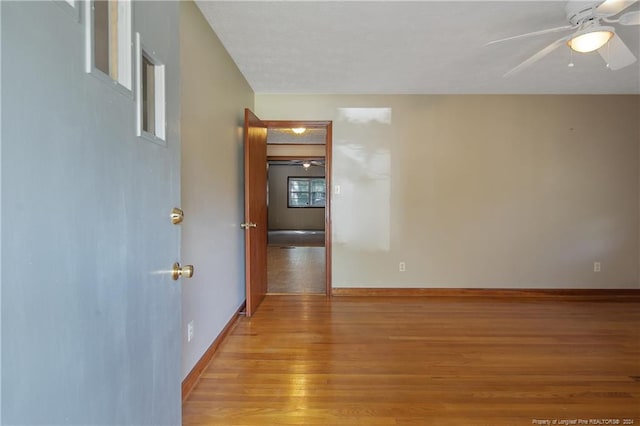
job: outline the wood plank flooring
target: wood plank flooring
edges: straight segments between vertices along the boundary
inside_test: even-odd
[[[640,302],[527,299],[357,297],[306,296],[268,296],[252,318],[241,318],[213,360],[183,407],[183,425],[503,425],[562,424],[625,424],[640,424]]]
[[[325,253],[325,247],[267,246],[268,293],[273,294],[283,293],[288,294],[326,294]]]

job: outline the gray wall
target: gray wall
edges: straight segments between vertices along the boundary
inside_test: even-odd
[[[417,96],[256,95],[256,113],[273,120],[333,120],[333,184],[341,186],[341,195],[333,195],[332,211],[333,251],[333,287],[639,288],[639,184],[640,96]],[[592,263],[601,261],[602,271],[595,274]],[[398,272],[400,261],[406,262],[406,272]]]
[[[289,176],[325,176],[324,167],[319,167],[313,166],[307,169],[300,165],[270,165],[268,173],[269,196],[268,203],[268,225],[270,230],[324,230],[325,208],[288,208],[287,189]]]
[[[2,291],[3,285],[2,258],[3,260],[2,251],[2,234],[3,236],[2,227],[3,222],[2,219],[2,202],[3,198],[2,193],[2,160],[1,162],[3,148],[2,127],[2,102],[0,99],[0,321],[2,317]],[[2,362],[2,327],[0,323],[0,425],[3,425],[2,404],[3,399],[2,396],[2,369],[3,371]],[[2,90],[2,55],[0,54],[0,94]],[[0,38],[2,33],[2,11],[3,9],[0,4]],[[1,45],[0,47],[0,51],[1,53]]]
[[[166,66],[167,110],[167,147],[136,138],[133,96],[117,92],[110,84],[84,72],[84,24],[70,13],[65,2],[2,2],[2,130],[2,301],[2,424],[155,425],[180,424],[180,287],[166,272],[179,255],[179,229],[168,222],[169,207],[179,203],[179,80],[178,5],[174,2],[135,2],[133,27]]]
[[[181,124],[182,136],[182,207],[185,212],[185,220],[182,226],[182,259],[195,265],[195,276],[183,284],[182,317],[183,340],[182,345],[182,378],[188,374],[245,299],[244,276],[244,234],[239,225],[244,218],[243,157],[242,129],[244,107],[253,108],[253,92],[203,17],[195,4],[189,1],[180,4],[181,42],[182,110]],[[194,321],[194,339],[187,343],[186,330],[189,321]]]

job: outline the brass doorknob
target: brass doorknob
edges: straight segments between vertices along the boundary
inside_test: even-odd
[[[184,213],[181,209],[177,208],[173,208],[170,216],[172,225],[173,224],[178,224],[182,222],[184,218]]]
[[[193,265],[185,265],[181,267],[179,263],[177,262],[173,264],[172,271],[172,280],[176,280],[181,277],[189,278],[193,277],[194,269]]]
[[[247,223],[243,223],[239,226],[244,229],[247,230],[251,228],[256,228],[257,226],[257,224],[255,223],[249,222]]]

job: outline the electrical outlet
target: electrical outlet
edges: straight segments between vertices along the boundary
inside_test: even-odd
[[[189,342],[193,339],[194,335],[194,322],[193,320],[189,322],[187,326],[187,341]]]
[[[593,267],[594,272],[600,272],[601,270],[601,263],[599,262],[594,262]]]
[[[399,271],[401,272],[405,272],[406,270],[406,263],[404,262],[400,262],[399,265]]]

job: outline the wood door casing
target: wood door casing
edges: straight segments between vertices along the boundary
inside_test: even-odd
[[[253,223],[257,226],[245,228],[246,316],[252,316],[264,298],[267,292],[267,160],[266,153],[267,131],[266,125],[254,114],[249,109],[245,109],[244,138],[245,215],[245,224]]]
[[[325,153],[324,157],[325,161],[325,181],[327,190],[326,194],[325,215],[325,277],[326,296],[332,296],[332,223],[331,219],[332,181],[331,177],[332,173],[332,121],[302,120],[264,120],[261,122],[269,128],[293,128],[297,127],[314,128],[322,128],[326,129],[325,144]],[[292,157],[268,157],[271,159],[299,159],[304,157],[297,155]]]
[[[332,122],[326,123],[325,158],[325,178],[326,190],[325,213],[325,262],[326,296],[332,296],[332,223],[331,219],[332,199],[333,190],[332,179],[332,163],[333,159],[332,152]]]

